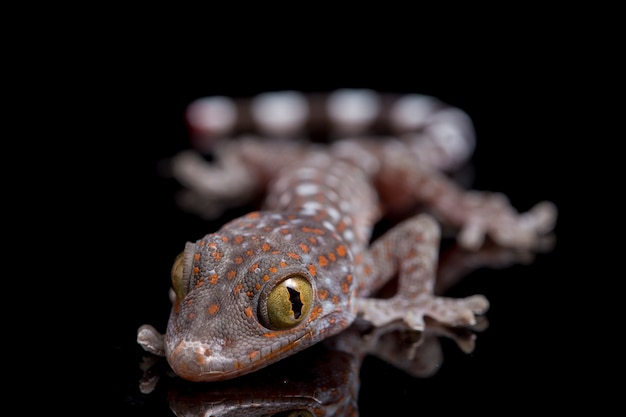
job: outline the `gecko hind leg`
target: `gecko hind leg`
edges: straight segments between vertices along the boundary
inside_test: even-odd
[[[390,230],[373,243],[370,252],[370,257],[364,269],[372,272],[363,275],[367,285],[377,288],[397,274],[398,278],[398,289],[395,295],[386,299],[362,297],[357,299],[357,308],[362,318],[378,327],[397,320],[402,320],[412,329],[421,331],[425,328],[424,317],[428,316],[440,323],[452,326],[470,326],[476,324],[476,315],[485,313],[489,305],[487,299],[480,294],[464,298],[455,298],[436,296],[434,290],[441,232],[438,224],[430,215],[420,214],[401,223]]]

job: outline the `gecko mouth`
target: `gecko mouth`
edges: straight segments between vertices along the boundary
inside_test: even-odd
[[[333,312],[319,319],[316,323],[316,328],[323,328],[328,329],[324,333],[317,331],[312,327],[302,332],[285,334],[269,343],[270,339],[259,340],[243,344],[247,346],[264,346],[254,350],[248,351],[242,355],[232,356],[222,354],[222,344],[218,343],[214,345],[198,341],[181,340],[172,344],[172,348],[167,350],[166,355],[169,365],[176,374],[186,380],[198,382],[205,382],[225,380],[256,371],[304,349],[322,340],[324,336],[329,336],[343,330],[351,321],[344,310],[343,312]],[[343,321],[344,325],[338,325]],[[218,349],[213,348],[218,345]]]
[[[225,380],[249,373],[265,367],[291,354],[299,351],[315,343],[315,337],[310,331],[300,335],[296,335],[289,341],[276,342],[261,349],[249,353],[240,357],[228,357],[214,353],[204,344],[196,342],[180,341],[167,355],[167,361],[174,372],[184,379],[196,382],[205,382]]]

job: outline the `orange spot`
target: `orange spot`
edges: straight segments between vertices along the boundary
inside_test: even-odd
[[[317,243],[317,241],[315,237],[309,237],[308,239],[310,243],[315,244]]]
[[[221,260],[223,254],[222,253],[218,251],[215,251],[211,253],[212,257],[219,261],[220,260]]]
[[[205,244],[205,241],[201,241],[196,244],[201,247],[205,246],[206,242]]]
[[[252,256],[254,253],[254,251],[250,249],[251,250],[247,250],[246,253],[247,256]]]
[[[212,304],[214,305],[209,306],[208,310],[209,314],[213,315],[214,314],[219,310],[219,305],[217,304]]]
[[[343,220],[339,222],[337,226],[337,230],[340,232],[342,232],[346,229],[346,225],[344,221]]]
[[[316,276],[316,268],[313,264],[309,264],[308,267],[309,272],[312,276]]]
[[[350,274],[349,273],[346,277],[346,281],[349,283],[353,282],[352,281],[352,275]]]
[[[234,259],[234,263],[237,264],[241,264],[243,262],[243,258],[241,257],[237,257]]]
[[[271,246],[267,243],[263,243],[262,248],[263,252],[265,252],[269,251],[270,247]]]
[[[255,286],[256,289],[259,290],[260,290],[261,286],[260,283],[257,283]]]
[[[254,264],[250,266],[249,270],[250,272],[254,272],[258,267],[258,263],[254,263]]]
[[[343,245],[339,245],[336,249],[337,254],[342,257],[344,257],[347,253],[346,247]]]
[[[249,306],[247,307],[246,307],[244,311],[246,316],[250,318],[253,316],[252,308]]]
[[[290,253],[292,252],[288,253],[287,252],[287,256],[293,259],[298,259],[301,257],[298,254],[294,253]]]
[[[276,255],[278,255],[282,253],[280,250],[274,250],[276,251],[272,251],[271,254]]]
[[[198,274],[200,270],[199,267],[194,267],[193,272],[194,274]]]
[[[273,274],[277,273],[278,269],[277,267],[270,267],[269,270],[269,272]]]
[[[189,315],[187,316],[189,320],[193,320],[195,318],[195,314],[193,313],[189,313],[191,314],[187,314]]]
[[[362,263],[363,259],[361,254],[356,254],[354,258],[354,262],[358,264]]]
[[[256,212],[252,212],[248,214],[247,215],[246,217],[251,219],[255,219],[260,217],[260,213],[258,211]]]
[[[285,235],[290,233],[289,229],[281,229],[280,232],[281,233]]]
[[[325,256],[321,255],[320,255],[318,259],[318,262],[320,266],[324,267],[328,265],[328,260]]]
[[[216,248],[216,244],[214,242],[210,242],[208,245],[208,247],[212,248]]]
[[[204,283],[203,279],[199,279],[196,283],[195,287],[198,288],[200,288],[203,284]]]
[[[242,243],[244,239],[241,235],[239,235],[234,238],[234,243],[238,244],[238,245]]]
[[[321,300],[325,300],[326,299],[328,295],[328,291],[327,290],[323,290],[321,291],[320,291],[319,295]]]
[[[264,333],[263,336],[268,338],[272,338],[276,337],[278,333],[276,332],[271,332],[267,333]]]
[[[337,296],[333,296],[331,301],[335,304],[337,304],[339,302],[339,298]]]
[[[252,298],[254,294],[253,292],[249,290],[249,291],[246,292],[246,295],[250,298]]]
[[[341,286],[343,293],[347,294],[349,291],[349,286],[347,282],[343,282],[342,281]]]
[[[230,239],[226,236],[222,236],[221,239],[223,242],[227,243],[229,240]]]
[[[309,251],[309,247],[305,244],[301,243],[300,245],[299,243],[299,246],[304,253],[308,253]]]
[[[234,291],[233,289],[235,295],[236,295],[242,290],[243,286],[243,284],[238,284],[234,289]]]
[[[334,253],[329,253],[328,256],[330,260],[334,262],[335,260],[336,262],[336,257]]]
[[[325,232],[321,229],[317,228],[311,228],[304,226],[301,230],[306,233],[311,233],[319,235],[323,235],[324,233]]]
[[[309,317],[309,321],[313,320],[319,316],[322,312],[323,310],[321,306],[315,306],[312,311]]]
[[[283,268],[287,267],[287,264],[283,261],[282,260],[279,264],[280,267]]]
[[[372,271],[371,266],[367,265],[366,265],[363,270],[364,274],[368,276],[371,275]]]
[[[201,257],[202,256],[198,253],[197,252],[194,256],[194,260],[197,261],[199,261]]]
[[[227,272],[227,277],[228,279],[232,279],[236,276],[236,272],[235,270],[231,270]]]
[[[268,276],[267,274],[263,276],[263,280],[266,281],[268,281],[270,279],[269,274]]]
[[[210,279],[210,283],[212,284],[216,284],[218,281],[218,275],[216,274],[212,274],[214,275],[211,275]]]
[[[249,352],[249,356],[248,354],[250,360],[254,360],[255,358],[259,356],[260,352],[258,351],[254,351],[250,353]]]

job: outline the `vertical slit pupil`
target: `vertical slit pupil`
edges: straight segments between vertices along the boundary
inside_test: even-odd
[[[294,318],[297,319],[300,317],[303,305],[300,298],[300,293],[296,290],[289,287],[286,288],[289,292],[289,298],[292,305],[292,310],[294,314]]]

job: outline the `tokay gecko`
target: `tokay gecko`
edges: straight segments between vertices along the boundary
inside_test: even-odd
[[[341,89],[327,93],[267,92],[248,99],[217,96],[196,100],[187,108],[187,119],[196,149],[183,151],[172,158],[168,169],[185,190],[179,203],[205,217],[217,216],[226,209],[252,201],[261,201],[259,210],[227,222],[221,228],[187,244],[175,260],[171,272],[173,306],[164,336],[149,324],[139,327],[137,341],[146,351],[165,357],[175,374],[191,382],[225,380],[257,370],[343,331],[358,318],[379,327],[397,321],[418,332],[424,329],[426,317],[449,326],[468,326],[489,308],[487,299],[482,295],[454,298],[435,295],[436,266],[443,232],[451,231],[458,246],[475,251],[488,241],[502,247],[531,249],[555,227],[557,206],[545,200],[525,212],[519,213],[502,193],[466,190],[449,176],[471,157],[475,145],[474,126],[466,113],[430,96],[413,94],[399,95],[360,89]],[[395,295],[383,299],[375,294],[392,279],[398,280]],[[375,237],[376,224],[390,214],[399,220]]]

